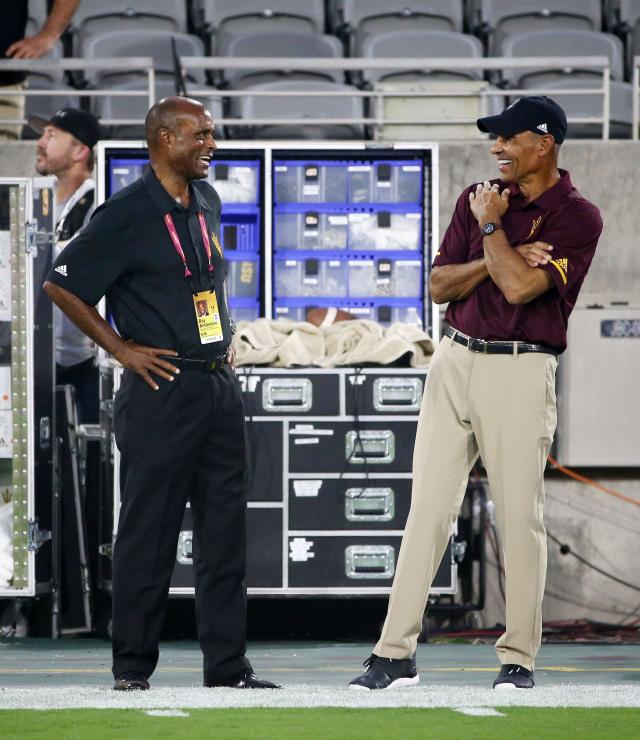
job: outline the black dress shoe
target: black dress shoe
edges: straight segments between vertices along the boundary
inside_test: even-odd
[[[252,670],[248,669],[238,674],[235,674],[229,677],[217,680],[209,681],[205,681],[204,687],[226,687],[242,689],[281,689],[281,686],[269,681],[260,679],[254,674]]]
[[[527,669],[517,664],[504,664],[493,684],[493,689],[500,689],[533,688],[534,684],[533,671]]]
[[[417,684],[419,680],[414,656],[404,659],[394,659],[381,657],[373,654],[363,663],[367,670],[349,683],[349,689],[366,690],[392,689]]]
[[[131,691],[148,690],[150,686],[147,679],[143,673],[134,671],[129,671],[123,673],[116,677],[114,686],[114,690],[119,691]]]

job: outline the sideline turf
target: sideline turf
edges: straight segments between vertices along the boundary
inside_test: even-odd
[[[428,738],[491,740],[498,738],[572,738],[606,740],[614,736],[616,740],[640,737],[640,709],[590,708],[540,708],[508,707],[498,709],[504,717],[467,716],[448,709],[211,709],[183,709],[188,717],[156,717],[145,714],[144,710],[101,710],[89,709],[55,710],[0,710],[0,738],[15,740],[58,738],[62,740],[100,740],[104,738],[118,738],[127,740],[172,738],[242,740],[316,740],[361,740],[405,738],[409,740]]]

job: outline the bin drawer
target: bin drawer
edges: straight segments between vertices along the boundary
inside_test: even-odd
[[[362,422],[355,428],[353,422],[335,422],[291,423],[289,427],[289,468],[292,473],[351,472],[363,473],[367,469],[374,468],[377,475],[382,475],[386,472],[411,472],[416,423],[412,420],[391,423],[381,418],[381,423]]]
[[[294,297],[301,296],[327,296],[344,297],[347,293],[347,265],[345,261],[334,259],[320,259],[310,258],[302,260],[276,258],[274,266],[275,272],[275,288],[276,296]]]
[[[347,169],[341,164],[331,164],[319,165],[312,162],[304,163],[279,163],[274,166],[275,188],[275,203],[295,203],[314,202],[345,203],[347,198]]]
[[[299,414],[315,416],[338,416],[340,409],[340,378],[337,373],[325,372],[310,373],[281,371],[275,372],[262,372],[258,369],[247,369],[239,368],[238,376],[243,390],[245,413],[250,416],[289,416]]]
[[[274,214],[274,249],[279,250],[346,250],[348,242],[348,217],[346,213],[320,213],[316,211],[296,212],[276,212]]]
[[[282,588],[282,513],[280,509],[270,508],[248,508],[247,513],[247,575],[246,582],[248,588]],[[174,570],[171,581],[170,592],[176,589],[195,589],[193,561],[193,532],[191,507],[187,507],[179,537]]]
[[[377,477],[358,479],[292,479],[289,484],[289,530],[403,530],[410,506],[411,494],[411,478],[398,479]]]
[[[288,538],[288,566],[289,586],[295,588],[350,588],[357,589],[377,587],[389,589],[393,581],[402,537],[372,534],[359,536],[343,535],[321,535],[299,533]],[[456,569],[452,562],[451,544],[449,543],[434,579],[431,591],[454,591],[454,576]]]
[[[426,375],[424,371],[415,371],[415,374],[396,374],[383,371],[379,373],[359,373],[347,374],[345,380],[346,412],[350,415],[357,411],[361,415],[388,414],[418,415],[420,408]]]

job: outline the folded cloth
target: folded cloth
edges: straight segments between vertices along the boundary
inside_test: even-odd
[[[296,322],[286,319],[271,320],[259,319],[253,322],[239,322],[234,340],[236,351],[236,365],[244,365],[263,364],[278,367],[305,366],[319,365],[325,354],[325,338],[321,329],[307,322]]]
[[[316,366],[325,368],[348,365],[377,364],[385,365],[394,363],[403,358],[414,368],[427,367],[434,349],[433,344],[427,333],[419,327],[400,323],[396,323],[386,329],[375,322],[367,320],[344,321],[320,327],[307,322],[296,322],[286,319],[269,320],[261,319],[254,322],[239,322],[235,339],[236,365],[270,365],[275,367]]]

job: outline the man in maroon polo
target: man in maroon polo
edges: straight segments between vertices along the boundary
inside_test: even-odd
[[[557,356],[565,350],[567,323],[594,254],[603,225],[598,209],[575,190],[567,172],[557,168],[558,151],[567,131],[566,115],[556,102],[544,96],[517,98],[501,114],[477,120],[480,130],[497,136],[490,150],[496,159],[501,178],[468,187],[460,196],[428,279],[433,301],[447,304],[445,334],[431,361],[415,442],[412,500],[383,631],[364,672],[350,683],[350,688],[381,689],[418,683],[414,654],[431,581],[444,552],[465,492],[468,473],[480,454],[486,470],[503,543],[506,579],[506,631],[495,644],[501,667],[493,688],[532,688],[533,665],[541,640],[541,608],[546,572],[546,533],[543,521],[544,471],[556,424],[555,379]]]

